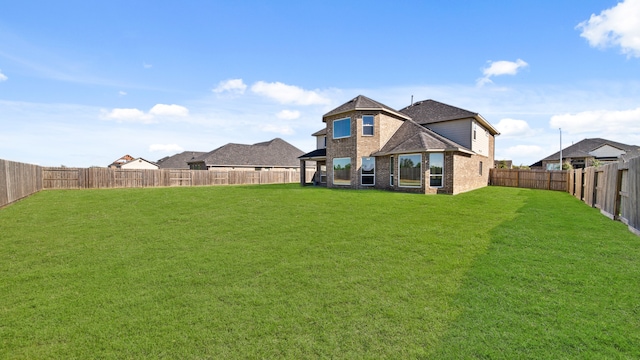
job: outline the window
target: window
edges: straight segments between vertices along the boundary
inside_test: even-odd
[[[429,153],[430,177],[430,187],[443,187],[444,155],[443,153]]]
[[[333,185],[351,185],[351,158],[334,158],[333,161]]]
[[[333,138],[336,139],[342,138],[346,138],[351,136],[350,127],[351,123],[350,118],[344,118],[346,119],[335,120],[333,123]]]
[[[479,175],[482,175],[483,167],[483,163],[481,160],[479,163]]]
[[[375,185],[375,157],[362,157],[361,176],[361,184],[364,186],[371,186]]]
[[[391,156],[390,159],[390,185],[393,186],[394,184],[394,177],[395,167],[394,160],[394,156]]]
[[[421,170],[421,166],[422,158],[421,154],[412,154],[408,155],[398,155],[399,169],[399,186],[404,187],[420,187],[422,178]]]
[[[365,115],[364,117],[363,115],[363,130],[362,135],[365,136],[373,136],[374,134],[374,116]]]

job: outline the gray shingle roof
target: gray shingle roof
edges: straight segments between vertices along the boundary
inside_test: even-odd
[[[317,149],[303,155],[299,156],[299,159],[303,159],[320,158],[326,157],[326,148],[321,148],[323,149]]]
[[[493,126],[480,115],[477,113],[449,105],[433,100],[423,100],[415,103],[400,110],[400,112],[412,118],[413,120],[422,125],[427,125],[432,123],[469,118],[474,118],[487,128],[491,133],[495,135],[500,133]]]
[[[563,158],[573,158],[590,157],[589,152],[590,152],[604,145],[609,145],[627,152],[635,150],[639,148],[639,146],[625,144],[600,138],[588,138],[590,139],[585,139],[563,149],[562,154]],[[555,153],[541,160],[541,161],[556,160],[560,157],[560,153],[559,151]]]
[[[406,115],[402,114],[390,107],[362,95],[358,95],[358,96],[351,100],[341,105],[327,113],[323,117],[323,118],[334,115],[356,110],[377,110],[384,111],[395,114],[404,118],[408,118]]]
[[[378,156],[391,154],[433,150],[446,151],[460,151],[472,154],[473,152],[463,146],[436,133],[431,130],[426,128],[412,120],[407,120],[401,126],[383,148],[379,151],[373,154],[373,156]]]
[[[189,169],[188,161],[193,160],[199,156],[205,154],[205,152],[185,151],[184,152],[170,156],[162,158],[156,162],[160,169]]]
[[[304,152],[278,137],[272,140],[251,145],[230,143],[204,154],[189,162],[192,163],[204,162],[206,166],[235,166],[258,167],[300,167],[300,162],[298,157],[304,154]]]

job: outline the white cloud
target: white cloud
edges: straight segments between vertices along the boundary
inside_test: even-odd
[[[489,62],[490,64],[487,68],[483,69],[483,75],[485,76],[477,80],[477,85],[481,86],[488,83],[492,83],[491,77],[505,75],[516,75],[520,69],[528,66],[528,63],[518,58],[515,62],[509,61],[499,61]]]
[[[152,152],[157,152],[176,153],[184,151],[184,149],[180,146],[176,144],[153,144],[149,146],[149,151]]]
[[[119,91],[119,95],[122,96],[124,96],[128,94],[124,91]]]
[[[151,64],[149,64],[145,62],[143,62],[143,68],[148,69],[153,67],[153,65]]]
[[[0,72],[0,82],[5,81],[9,78],[1,72],[1,69]]]
[[[217,93],[230,92],[234,93],[243,94],[248,86],[244,83],[242,79],[228,79],[230,80],[220,81],[217,87],[212,90],[213,92]]]
[[[146,124],[156,123],[155,117],[185,117],[189,115],[189,110],[185,107],[173,104],[171,105],[161,104],[157,104],[147,113],[136,108],[115,108],[110,111],[102,110],[102,119],[115,120],[118,122],[136,122]]]
[[[535,135],[536,131],[530,128],[529,124],[526,121],[522,120],[507,118],[502,118],[495,126],[499,131],[501,133],[500,137],[517,137],[530,136]]]
[[[172,116],[185,117],[189,115],[189,110],[185,107],[178,105],[173,104],[169,105],[163,104],[157,104],[149,110],[149,114],[157,116]]]
[[[602,137],[611,136],[616,136],[623,137],[629,134],[635,134],[640,133],[640,106],[639,108],[628,110],[605,110],[585,111],[573,114],[564,114],[552,116],[549,123],[552,128],[559,128],[571,134],[580,134],[591,133],[598,134]]]
[[[281,119],[288,120],[293,120],[298,119],[301,115],[300,111],[294,110],[282,110],[276,114],[277,117]]]
[[[270,98],[284,104],[311,105],[324,105],[330,103],[330,99],[326,98],[314,91],[305,90],[296,86],[286,84],[279,82],[268,83],[260,81],[251,86],[251,90],[256,94]]]
[[[589,20],[585,20],[577,25],[576,28],[582,31],[580,36],[588,40],[590,46],[601,48],[619,46],[623,54],[627,54],[629,56],[640,57],[640,0],[626,0],[611,8],[604,10],[598,15],[592,14]]]
[[[115,120],[118,122],[139,122],[147,124],[153,123],[153,116],[147,114],[140,110],[135,108],[115,108],[110,111],[103,110],[103,118],[111,120]]]
[[[505,148],[496,153],[495,160],[513,160],[515,165],[529,165],[533,162],[538,160],[531,160],[534,159],[540,159],[545,157],[548,155],[543,148],[537,145],[516,145]],[[523,158],[527,162],[521,163],[517,161],[522,161]]]

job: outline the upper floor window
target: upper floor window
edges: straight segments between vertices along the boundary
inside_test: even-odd
[[[351,135],[351,131],[350,127],[351,123],[350,118],[346,118],[344,119],[334,120],[333,125],[333,138],[336,139],[350,137]]]
[[[362,135],[365,136],[370,136],[374,135],[374,116],[366,115],[364,116],[363,117],[363,130]]]

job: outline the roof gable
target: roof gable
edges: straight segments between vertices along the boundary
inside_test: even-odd
[[[323,121],[327,117],[340,114],[358,110],[372,110],[383,111],[394,114],[403,118],[410,118],[406,115],[401,113],[388,106],[362,95],[358,95],[358,96],[347,102],[330,111],[323,116]]]
[[[459,151],[472,153],[472,151],[428,129],[412,120],[407,120],[401,126],[382,149],[374,154],[374,156],[421,151],[427,151],[431,150],[438,151]]]

